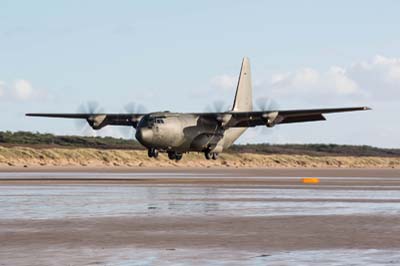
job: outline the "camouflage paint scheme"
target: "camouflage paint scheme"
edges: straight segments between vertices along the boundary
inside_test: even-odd
[[[206,159],[217,159],[219,153],[233,144],[245,131],[248,127],[261,126],[273,127],[278,124],[318,121],[326,120],[323,114],[341,112],[365,110],[371,109],[367,107],[333,108],[297,110],[275,110],[253,111],[251,75],[249,60],[244,57],[242,64],[232,110],[227,112],[195,113],[185,113],[157,112],[145,114],[135,113],[122,114],[94,113],[63,114],[55,113],[28,113],[27,116],[51,117],[60,118],[85,119],[93,129],[97,130],[109,125],[131,126],[136,129],[136,139],[148,149],[149,157],[157,157],[159,152],[167,152],[170,159],[180,160],[185,152],[204,152]]]

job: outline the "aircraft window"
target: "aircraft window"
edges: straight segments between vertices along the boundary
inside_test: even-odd
[[[139,125],[141,127],[147,127],[148,125],[148,118],[149,117],[145,116],[140,120]]]
[[[163,118],[151,117],[146,116],[141,119],[140,124],[141,127],[146,127],[151,128],[156,124],[163,124],[165,123]]]
[[[147,126],[150,128],[153,127],[153,126],[155,122],[154,118],[149,118],[147,122]]]

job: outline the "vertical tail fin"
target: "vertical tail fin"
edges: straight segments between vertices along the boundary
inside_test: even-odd
[[[235,98],[234,101],[232,111],[237,112],[244,112],[253,110],[252,88],[251,77],[250,65],[248,57],[244,57],[242,62],[241,69],[238,81]]]

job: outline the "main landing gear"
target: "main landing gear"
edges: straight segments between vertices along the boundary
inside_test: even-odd
[[[154,148],[150,148],[149,150],[148,148],[148,157],[153,158],[157,158],[159,154],[159,151],[158,150]]]
[[[217,160],[219,155],[217,152],[205,151],[205,157],[207,160],[214,159],[212,160]]]
[[[178,161],[182,159],[183,155],[182,153],[178,153],[173,151],[169,151],[168,153],[168,157],[170,160],[174,160]]]
[[[168,157],[169,159],[178,161],[182,159],[183,155],[184,154],[173,151],[168,151]],[[153,158],[158,158],[159,152],[159,150],[155,148],[149,148],[148,151],[148,157]]]

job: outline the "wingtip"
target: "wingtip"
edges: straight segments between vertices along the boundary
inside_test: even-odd
[[[25,113],[25,116],[32,117],[40,116],[40,113]]]
[[[372,110],[372,108],[366,106],[362,108],[364,109],[362,110]]]

